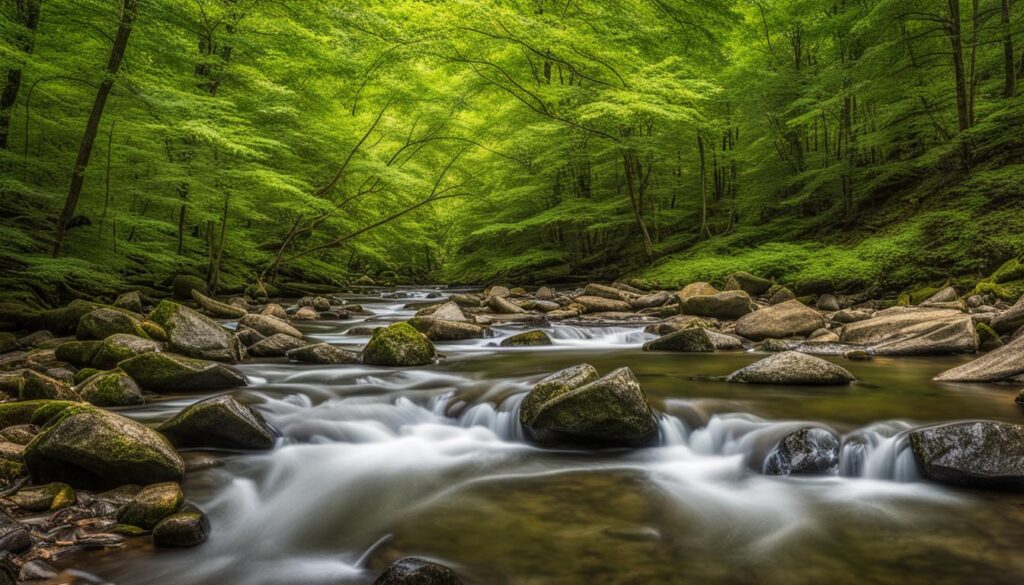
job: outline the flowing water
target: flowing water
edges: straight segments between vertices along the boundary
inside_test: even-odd
[[[500,338],[438,344],[446,358],[437,365],[412,369],[294,365],[274,359],[241,365],[251,385],[235,394],[258,408],[283,435],[279,445],[270,453],[215,453],[223,465],[189,473],[184,485],[189,500],[210,514],[213,530],[208,543],[186,551],[155,551],[141,538],[124,550],[77,555],[64,561],[119,585],[368,585],[387,562],[410,554],[434,559],[453,567],[467,585],[538,585],[778,583],[1024,583],[1024,495],[955,490],[919,479],[905,432],[920,424],[973,417],[1022,422],[1009,388],[983,385],[939,385],[931,376],[968,358],[878,358],[869,362],[841,362],[861,380],[850,387],[828,388],[734,385],[702,378],[723,375],[763,357],[749,352],[697,355],[641,352],[640,345],[651,337],[639,327],[587,327],[556,325],[549,331],[556,345],[542,348],[499,348]],[[604,372],[626,365],[633,369],[660,415],[660,445],[642,449],[589,451],[540,449],[523,440],[517,407],[533,383],[550,372],[584,361]],[[837,473],[814,477],[778,477],[761,474],[775,444],[789,432],[808,426],[831,429],[844,437]],[[351,298],[377,314],[372,318],[300,324],[310,338],[357,348],[368,339],[344,334],[351,327],[383,324],[411,316],[404,300],[365,296]],[[201,396],[171,396],[125,414],[154,425]],[[523,329],[503,326],[497,332],[505,337]]]

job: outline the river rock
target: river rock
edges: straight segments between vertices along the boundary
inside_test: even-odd
[[[20,508],[27,511],[36,512],[54,511],[75,504],[76,498],[73,488],[65,483],[57,482],[43,485],[23,488],[9,499]]]
[[[482,338],[486,336],[489,330],[487,327],[466,322],[456,321],[448,321],[433,317],[415,317],[407,321],[410,325],[423,334],[431,341],[449,341]]]
[[[594,283],[590,283],[585,287],[581,296],[590,296],[603,298],[611,300],[622,301],[628,300],[621,290],[612,287]]]
[[[667,292],[663,291],[634,298],[628,301],[633,310],[641,310],[654,308],[663,306],[672,301],[673,297]]]
[[[536,295],[535,295],[537,299],[544,300],[552,300],[555,298],[555,294],[554,290],[549,287],[543,286],[537,290]]]
[[[768,291],[772,285],[771,281],[751,274],[743,271],[739,271],[733,273],[726,278],[725,283],[726,285],[725,290],[741,290],[753,296],[759,295]]]
[[[287,351],[303,347],[308,344],[301,339],[285,334],[279,333],[256,342],[248,349],[248,353],[255,357],[278,357],[286,355]]]
[[[874,315],[873,311],[866,309],[843,309],[834,314],[831,318],[832,322],[843,324],[855,323],[869,319]]]
[[[970,362],[943,372],[933,379],[937,381],[950,382],[996,382],[1008,380],[1024,374],[1024,336],[989,352]]]
[[[526,311],[514,303],[503,296],[490,296],[486,302],[487,306],[497,313],[502,314],[518,314],[525,313]]]
[[[756,307],[746,292],[737,290],[724,292],[713,295],[705,295],[691,296],[680,301],[679,306],[681,314],[722,319],[738,319],[743,316],[754,311]]]
[[[643,351],[703,352],[713,352],[717,348],[706,330],[700,327],[692,327],[673,332],[643,344]]]
[[[185,501],[180,485],[176,482],[166,482],[148,486],[139,491],[129,502],[119,509],[116,515],[118,522],[149,530],[154,528],[159,522],[177,512]]]
[[[140,355],[120,363],[119,367],[135,380],[144,390],[157,393],[164,392],[214,391],[247,385],[244,376],[236,369],[214,362],[189,358],[172,353],[156,352]]]
[[[909,436],[911,446],[919,468],[924,476],[936,481],[950,484],[985,488],[1024,489],[1024,426],[992,421],[951,423],[912,431]]]
[[[197,290],[204,295],[209,293],[209,288],[206,281],[200,278],[189,275],[176,275],[172,282],[172,295],[175,300],[187,300],[191,298],[192,290]]]
[[[770,475],[828,474],[838,467],[840,455],[840,440],[833,432],[820,428],[804,428],[787,435],[772,452],[765,462],[764,473]]]
[[[193,290],[191,295],[200,307],[213,317],[231,319],[237,319],[242,317],[247,314],[247,311],[241,308],[215,300],[203,294],[197,290]]]
[[[643,444],[657,434],[657,425],[642,388],[629,368],[620,368],[599,379],[578,387],[568,388],[564,387],[562,392],[548,392],[548,398],[540,403],[531,419],[523,422],[534,439],[542,443],[554,443],[565,441],[620,445],[634,445]]]
[[[20,401],[28,401],[50,399],[79,401],[79,396],[73,391],[68,383],[28,369],[22,371],[23,380],[19,396]]]
[[[280,333],[286,334],[299,339],[303,338],[303,334],[285,320],[271,315],[255,314],[248,314],[239,321],[240,324],[255,330],[267,337]]]
[[[175,416],[158,427],[159,431],[177,447],[200,447],[228,449],[265,450],[273,447],[275,434],[258,411],[228,395],[222,395],[198,402],[184,409]]]
[[[314,308],[306,306],[307,307],[301,307],[290,316],[293,321],[310,321],[319,319],[320,315]]]
[[[538,330],[523,332],[500,341],[500,346],[505,347],[547,346],[552,345],[552,341],[546,332]]]
[[[704,318],[688,315],[677,315],[647,326],[643,331],[661,336],[684,329],[695,327],[709,328],[711,324]]]
[[[103,345],[103,341],[93,340],[85,341],[70,341],[63,343],[55,348],[55,359],[69,363],[77,367],[88,367],[93,365],[96,356]]]
[[[103,369],[113,368],[122,361],[141,354],[162,351],[164,347],[163,343],[129,334],[115,334],[105,339],[102,343],[92,362],[93,366]]]
[[[426,560],[414,557],[407,557],[394,562],[386,568],[384,572],[374,581],[374,585],[462,585],[453,571],[446,567]]]
[[[100,308],[88,313],[81,317],[76,332],[77,340],[102,340],[111,335],[122,333],[132,334],[141,337],[149,337],[140,325],[141,320],[124,311],[108,308]],[[22,345],[31,345],[23,342]]]
[[[209,534],[210,524],[206,515],[201,512],[193,511],[187,511],[174,514],[164,519],[153,528],[153,542],[155,546],[167,548],[180,548],[196,546],[205,542]]]
[[[780,285],[770,296],[768,301],[769,305],[777,305],[796,299],[796,296],[791,289]]]
[[[80,395],[82,399],[96,406],[110,407],[131,406],[143,404],[144,400],[142,393],[137,383],[122,370],[118,369],[112,371],[99,373],[91,377],[74,389]]]
[[[303,363],[327,365],[354,364],[359,362],[360,357],[358,353],[351,351],[325,343],[308,345],[287,351],[286,355],[290,361]]]
[[[681,302],[689,298],[699,296],[713,296],[719,294],[718,290],[710,284],[706,282],[696,282],[687,285],[680,290],[676,294],[677,299]]]
[[[275,317],[286,322],[289,317],[287,312],[280,304],[274,303],[270,303],[265,305],[260,314]]]
[[[734,335],[722,333],[704,328],[705,331],[712,342],[716,350],[740,350],[744,349],[743,341]]]
[[[819,297],[816,305],[818,310],[828,312],[836,312],[842,309],[841,303],[835,295],[829,294],[824,294]]]
[[[149,319],[162,327],[166,332],[168,339],[168,350],[188,357],[233,363],[241,359],[241,346],[232,333],[211,319],[189,308],[170,301],[163,301],[149,314]]]
[[[28,529],[6,513],[6,512],[0,509],[0,551],[4,551],[16,553],[22,552],[30,548],[32,544]]]
[[[440,320],[458,322],[466,322],[471,321],[465,315],[457,303],[450,301],[437,306],[432,309],[427,316]]]
[[[873,318],[845,325],[840,338],[843,343],[870,346],[876,355],[938,355],[976,352],[979,346],[979,340],[970,316],[956,310],[899,306],[879,311]]]
[[[0,431],[0,440],[14,443],[20,445],[26,445],[39,433],[39,428],[34,425],[28,424],[18,424],[9,426]]]
[[[801,385],[844,385],[855,381],[855,377],[842,367],[817,357],[794,351],[786,351],[772,355],[732,373],[726,380],[735,383]]]
[[[235,331],[235,336],[236,338],[242,346],[248,348],[260,341],[266,339],[266,336],[254,330],[244,326],[239,326]]]
[[[580,364],[551,374],[538,382],[522,401],[519,414],[521,423],[527,426],[531,425],[543,403],[600,378],[598,371],[592,366],[588,364]]]
[[[796,299],[779,304],[770,306],[742,316],[736,323],[735,331],[738,335],[754,341],[760,341],[770,338],[783,338],[797,336],[806,336],[825,325],[824,319],[819,312],[805,305]]]
[[[432,363],[436,356],[436,351],[430,340],[424,335],[407,323],[395,323],[385,328],[375,330],[369,342],[363,352],[363,362],[370,365],[404,367],[426,365]]]
[[[1024,295],[1017,302],[1008,309],[1000,313],[993,318],[989,324],[995,331],[1001,334],[1006,334],[1014,332],[1024,326]]]
[[[580,296],[573,298],[574,302],[584,307],[586,313],[621,312],[631,312],[632,308],[629,303],[621,300],[614,300],[597,296],[585,296]]]
[[[147,484],[165,481],[180,481],[184,472],[184,463],[170,443],[160,434],[133,420],[95,407],[75,404],[62,407],[50,407],[46,412],[48,420],[43,422],[43,429],[25,449],[25,463],[36,482],[59,481],[75,486],[89,487],[99,485],[112,487],[125,484]]]
[[[138,291],[131,291],[122,294],[117,297],[113,304],[114,307],[121,308],[132,312],[141,314],[143,311],[143,303],[141,293]]]

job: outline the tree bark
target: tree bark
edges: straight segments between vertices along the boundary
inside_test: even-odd
[[[1004,97],[1011,98],[1016,95],[1016,67],[1011,26],[1010,13],[1010,0],[1001,0],[1001,21],[1003,29],[1003,41],[1005,68],[1005,78]]]
[[[633,160],[634,156],[630,153],[624,151],[623,158],[628,193],[636,222],[640,231],[644,253],[649,263],[653,263],[654,259],[654,254],[652,241],[644,219],[640,202],[638,201],[636,180],[638,180],[638,173],[636,164]]]
[[[959,0],[948,0],[950,16],[949,23],[949,33],[952,49],[959,131],[967,131],[971,126],[970,122],[968,90],[963,57],[962,27]]]
[[[0,150],[6,150],[9,144],[10,126],[22,81],[22,70],[20,66],[8,68],[6,75],[6,80],[3,91],[0,95]],[[31,54],[34,49],[34,34],[38,26],[40,10],[42,0],[26,0],[18,3],[18,10],[16,14],[17,25],[25,28],[23,35],[16,43],[24,53]]]
[[[85,176],[104,109],[124,57],[129,38],[138,10],[139,0],[122,0],[118,28],[103,79],[100,83],[79,149],[65,205],[58,219],[53,250],[53,258],[59,257],[62,251],[68,223],[74,215],[82,190]]]

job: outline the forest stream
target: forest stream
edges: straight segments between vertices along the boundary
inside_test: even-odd
[[[129,541],[129,549],[79,553],[60,559],[64,568],[86,567],[103,581],[126,585],[309,585],[370,584],[385,564],[410,554],[445,563],[467,584],[522,585],[768,583],[1020,583],[1024,578],[1024,557],[1019,553],[1024,511],[1019,494],[951,488],[920,479],[906,431],[926,423],[977,418],[1016,421],[1021,416],[1004,386],[933,383],[934,374],[969,361],[970,357],[886,358],[860,362],[840,360],[859,380],[850,386],[816,387],[728,384],[712,379],[765,357],[751,350],[702,354],[640,351],[643,342],[656,338],[638,326],[590,326],[555,324],[547,329],[555,345],[535,348],[499,348],[498,341],[524,329],[514,325],[494,327],[497,337],[437,344],[444,358],[432,366],[398,369],[362,365],[320,366],[289,363],[283,358],[248,361],[239,366],[250,384],[234,395],[257,408],[282,435],[273,451],[258,454],[204,451],[187,452],[186,461],[207,463],[185,475],[185,497],[209,515],[212,528],[207,544],[190,550],[158,550],[145,539]],[[518,406],[533,384],[553,371],[586,362],[603,372],[628,365],[659,414],[657,443],[645,448],[589,450],[540,448],[525,439],[518,418]],[[776,444],[790,432],[811,426],[831,429],[843,438],[836,472],[820,476],[772,476],[762,473]],[[309,339],[359,349],[369,338],[345,334],[350,328],[406,320],[416,312],[403,306],[429,293],[423,289],[408,289],[400,300],[392,292],[345,296],[374,313],[373,317],[295,323]],[[152,426],[207,395],[172,395],[120,413]]]

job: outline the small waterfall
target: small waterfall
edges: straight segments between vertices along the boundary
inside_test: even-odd
[[[556,325],[548,333],[557,344],[574,345],[585,345],[589,347],[641,345],[645,342],[655,338],[656,336],[644,332],[642,328],[636,327],[617,327],[613,326],[599,327],[589,327],[566,325]]]

